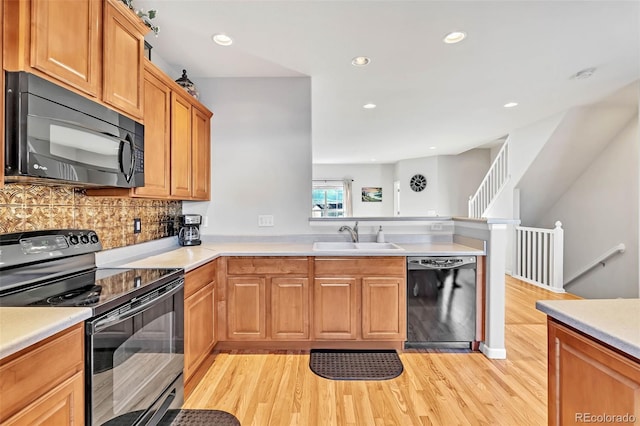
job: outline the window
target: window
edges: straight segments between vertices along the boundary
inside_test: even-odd
[[[347,216],[345,208],[345,196],[347,191],[345,189],[345,181],[339,180],[314,180],[312,190],[312,208],[311,217],[342,217]]]

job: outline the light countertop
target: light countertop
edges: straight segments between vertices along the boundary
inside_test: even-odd
[[[543,300],[536,303],[537,309],[557,320],[634,357],[640,359],[640,299],[587,299],[583,300]]]
[[[162,252],[153,252],[148,256],[132,261],[119,261],[111,264],[110,267],[167,268],[183,268],[187,271],[194,269],[220,256],[393,256],[484,255],[485,251],[458,243],[437,242],[396,244],[404,249],[391,251],[386,250],[378,251],[361,250],[355,251],[314,251],[311,243],[259,242],[205,242],[201,245],[189,247],[164,247]],[[0,358],[10,355],[90,317],[92,311],[87,308],[58,307],[54,308],[40,307],[0,307]]]
[[[63,307],[52,308],[48,307],[0,307],[0,358],[6,357],[78,323],[83,321],[91,316],[91,309],[87,308]]]
[[[385,250],[377,251],[373,250],[341,251],[314,251],[310,243],[253,242],[229,243],[210,243],[204,242],[201,246],[182,247],[134,261],[122,264],[121,267],[132,267],[145,268],[152,267],[175,268],[183,268],[187,271],[194,269],[220,256],[363,256],[412,256],[485,255],[484,251],[464,245],[455,243],[424,243],[396,244],[404,250]]]

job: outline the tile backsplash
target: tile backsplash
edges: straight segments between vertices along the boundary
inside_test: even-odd
[[[182,212],[182,203],[178,201],[155,200],[86,196],[84,189],[61,186],[47,186],[27,184],[6,184],[4,188],[0,188],[0,233],[8,233],[31,230],[58,229],[70,228],[95,230],[101,240],[104,249],[120,247],[170,236],[175,234],[174,218]],[[140,218],[142,226],[140,233],[134,234],[134,218]]]

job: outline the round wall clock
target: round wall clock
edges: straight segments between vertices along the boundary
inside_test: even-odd
[[[425,189],[427,185],[427,181],[425,177],[420,174],[416,174],[410,178],[410,186],[412,190],[416,192],[420,192],[424,190]]]

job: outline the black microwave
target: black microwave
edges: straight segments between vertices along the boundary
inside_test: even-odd
[[[32,74],[23,72],[5,72],[5,178],[6,182],[21,181],[49,184],[59,183],[98,187],[135,187],[144,186],[144,129],[143,125],[113,110]]]

